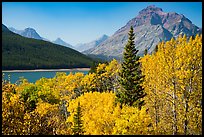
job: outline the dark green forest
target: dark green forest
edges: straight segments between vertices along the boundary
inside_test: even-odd
[[[8,30],[8,28],[2,24],[2,70],[12,70],[14,69],[18,70],[37,69],[55,69],[82,68],[86,68],[91,67],[92,64],[94,59],[90,58],[83,54],[70,48],[51,43],[46,41],[23,37]]]

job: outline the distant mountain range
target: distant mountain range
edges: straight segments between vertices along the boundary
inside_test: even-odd
[[[133,26],[135,35],[135,47],[139,50],[138,55],[142,56],[144,52],[145,49],[147,49],[148,53],[152,53],[158,43],[162,41],[167,41],[171,39],[173,37],[177,37],[181,34],[185,34],[189,36],[195,35],[199,33],[202,33],[202,29],[196,26],[187,18],[184,15],[173,12],[168,13],[164,12],[163,11],[162,9],[157,7],[153,5],[151,5],[140,11],[138,15],[134,18],[127,22],[127,24],[118,30],[111,36],[107,39],[99,44],[99,45],[85,51],[83,53],[88,55],[103,56],[114,58],[122,57],[125,44],[127,43],[130,26]]]
[[[60,38],[58,38],[54,41],[51,41],[47,39],[42,37],[37,33],[35,29],[31,28],[27,28],[23,30],[18,30],[12,27],[9,27],[9,30],[24,37],[36,39],[47,41],[52,42],[52,43],[60,45],[74,49],[75,49],[73,46],[67,43]]]
[[[91,42],[82,44],[77,44],[75,47],[77,48],[75,49],[81,52],[87,50],[91,48],[93,48],[99,45],[107,39],[108,39],[108,36],[104,34],[104,35],[99,38],[98,39]]]
[[[18,34],[11,32],[6,26],[2,24],[2,70],[10,70],[17,69],[17,70],[21,69],[25,70],[26,69],[52,69],[79,68],[84,67],[82,68],[90,67],[94,60],[81,53],[68,47],[61,46],[50,42],[39,39],[30,38],[26,38],[32,36],[28,34],[34,34],[35,30],[34,32],[31,28],[31,32],[29,31],[25,31],[30,33],[27,34],[29,35],[23,35],[28,37],[24,37]],[[34,38],[39,38],[38,35],[34,35],[37,36]],[[20,34],[24,34],[26,33],[22,33]]]
[[[61,45],[67,47],[74,49],[80,52],[87,50],[91,48],[93,48],[97,46],[107,39],[108,37],[108,36],[104,34],[104,35],[99,38],[98,39],[88,43],[78,44],[74,46],[73,46],[70,44],[66,42],[60,38],[55,39],[57,40],[51,41],[48,39],[42,37],[37,33],[35,29],[31,28],[27,28],[23,30],[18,30],[12,27],[7,28],[11,31],[24,37],[36,39],[42,40],[54,43],[55,44]]]

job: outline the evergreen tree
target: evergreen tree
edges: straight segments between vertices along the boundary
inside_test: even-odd
[[[155,54],[158,50],[158,45],[156,45],[154,51]]]
[[[136,56],[137,52],[139,51],[135,49],[134,38],[135,40],[135,38],[132,25],[128,34],[129,36],[128,42],[125,47],[125,50],[123,54],[123,60],[121,72],[119,73],[120,77],[119,81],[121,86],[121,90],[117,93],[117,97],[118,101],[122,104],[125,104],[131,106],[137,106],[140,110],[144,102],[142,99],[145,95],[145,94],[141,85],[143,77],[141,74],[139,59],[139,56]]]
[[[93,61],[93,62],[90,69],[88,73],[95,73],[96,71],[96,67],[98,66],[99,62]]]
[[[144,51],[144,55],[147,55],[148,52],[147,47]]]
[[[72,130],[74,134],[75,135],[79,135],[83,134],[83,129],[82,128],[83,126],[81,118],[82,118],[82,114],[80,104],[80,102],[78,102],[78,105],[76,114],[74,116],[74,125],[72,129]]]

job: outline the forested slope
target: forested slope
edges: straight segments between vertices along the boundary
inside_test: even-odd
[[[15,34],[8,30],[6,26],[2,25],[2,69],[4,70],[21,69],[45,69],[70,68],[89,67],[93,64],[92,63],[93,60],[85,55],[84,55],[79,52],[69,48],[41,40],[38,40],[30,38],[26,38],[21,36],[17,34]]]

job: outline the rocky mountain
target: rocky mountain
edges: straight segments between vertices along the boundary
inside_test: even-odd
[[[38,33],[32,28],[26,28],[21,34],[22,36],[30,38],[38,39],[42,40],[42,39]]]
[[[104,35],[99,38],[98,39],[91,42],[82,44],[78,44],[74,47],[76,47],[76,51],[77,50],[81,52],[82,52],[89,49],[93,48],[99,45],[107,39],[108,39],[108,36],[104,34]]]
[[[51,42],[53,43],[67,47],[74,49],[75,49],[73,46],[67,43],[60,38],[58,38],[54,41]]]
[[[15,33],[28,38],[32,38],[42,40],[44,39],[37,33],[35,29],[31,28],[27,28],[23,30],[18,30],[12,27],[10,27],[9,30]]]
[[[123,53],[124,47],[127,42],[128,38],[128,33],[131,25],[132,27],[133,25],[135,36],[135,45],[137,50],[139,50],[138,55],[143,55],[145,49],[148,49],[148,53],[151,53],[155,48],[158,43],[162,41],[167,41],[171,39],[173,37],[178,37],[180,33],[181,34],[185,34],[188,36],[196,35],[197,33],[201,33],[202,31],[203,30],[196,26],[187,18],[184,15],[173,12],[165,13],[162,9],[157,7],[153,5],[151,5],[140,11],[138,15],[134,18],[130,20],[127,24],[118,30],[110,37],[97,46],[83,52],[83,53],[88,54],[101,55],[109,57],[119,57],[121,58]]]

